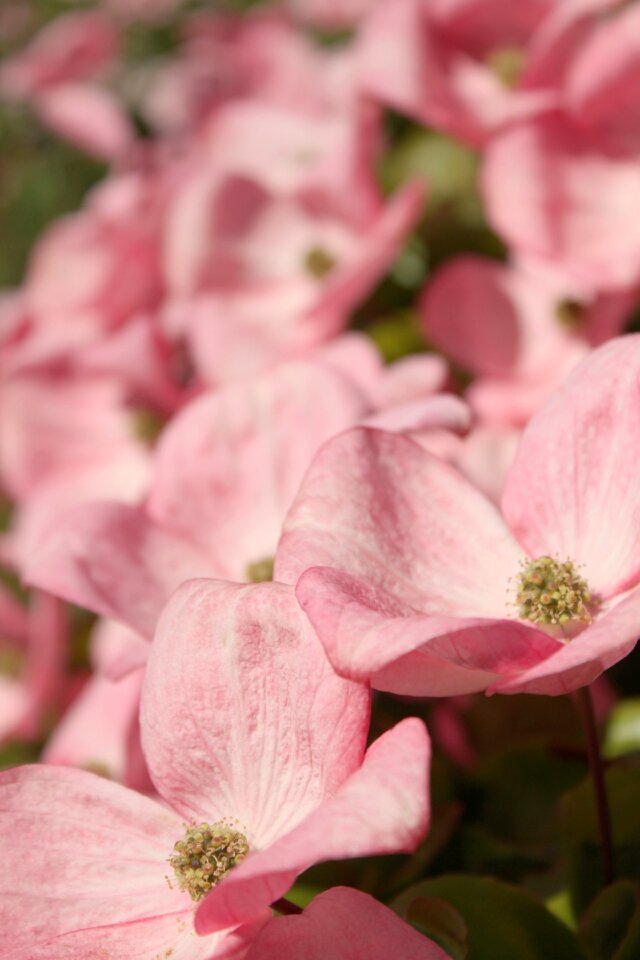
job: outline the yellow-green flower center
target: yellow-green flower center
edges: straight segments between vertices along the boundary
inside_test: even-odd
[[[561,326],[569,330],[578,330],[584,321],[586,310],[585,305],[576,299],[569,298],[565,298],[556,305],[556,316]]]
[[[204,823],[188,827],[183,839],[177,841],[174,847],[174,852],[169,861],[175,873],[180,889],[189,893],[193,901],[199,901],[224,877],[226,873],[244,859],[249,851],[248,842],[244,834],[228,821],[219,821],[211,825]]]
[[[336,264],[335,258],[323,247],[317,246],[309,249],[304,258],[304,266],[307,272],[311,274],[314,278],[322,279],[332,271]]]
[[[257,583],[273,580],[274,561],[274,557],[266,557],[262,559],[248,564],[245,571],[245,577],[248,582]]]
[[[497,47],[486,56],[486,64],[499,81],[506,87],[511,89],[517,86],[525,64],[525,53],[521,47],[513,46]]]
[[[595,601],[584,578],[580,576],[571,560],[561,561],[549,556],[544,556],[523,563],[521,571],[517,579],[517,601],[520,618],[548,626],[557,625],[562,627],[573,622],[589,623],[591,619],[590,607],[595,605]]]

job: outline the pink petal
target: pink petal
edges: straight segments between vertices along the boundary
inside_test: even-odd
[[[42,758],[48,764],[69,766],[104,772],[107,777],[125,783],[129,731],[138,713],[143,670],[138,670],[116,683],[97,674],[91,677],[55,729],[45,748]]]
[[[331,566],[370,583],[416,611],[442,616],[503,618],[512,615],[508,580],[517,573],[521,553],[494,507],[457,472],[404,436],[363,428],[349,431],[328,442],[314,459],[286,520],[276,559],[275,578],[292,584],[311,566]]]
[[[640,335],[631,335],[611,340],[584,360],[534,417],[525,431],[513,465],[507,477],[503,499],[503,512],[516,536],[531,556],[554,554],[584,565],[584,574],[593,592],[607,598],[636,583],[640,575],[640,488],[637,482],[637,458],[635,452],[640,441]]]
[[[635,156],[617,155],[602,149],[598,143],[558,113],[549,113],[535,120],[511,125],[492,139],[486,151],[483,184],[490,222],[518,252],[558,264],[572,280],[584,284],[586,289],[620,288],[635,283],[640,265],[640,222],[628,216],[628,210],[640,206],[640,173]]]
[[[201,818],[210,823],[226,817],[240,820],[251,844],[264,845],[300,820],[338,787],[361,762],[369,719],[369,692],[364,686],[343,680],[335,675],[290,588],[274,582],[249,586],[200,579],[184,585],[170,601],[160,620],[147,668],[141,710],[142,740],[151,775],[159,792],[186,818]]]
[[[513,620],[460,619],[443,616],[426,616],[402,604],[381,588],[328,568],[311,568],[300,578],[296,591],[299,601],[313,625],[337,671],[354,679],[370,680],[376,688],[416,696],[435,696],[452,695],[484,689],[497,675],[511,675],[546,658],[560,646],[559,642],[543,633]]]
[[[436,430],[450,430],[456,432],[466,432],[471,424],[471,413],[469,407],[456,396],[449,394],[441,394],[394,405],[367,418],[362,422],[368,426],[395,432],[418,432]]]
[[[381,736],[369,749],[362,764],[332,797],[325,800],[300,823],[269,846],[252,854],[225,877],[224,881],[204,899],[196,915],[196,929],[204,934],[250,918],[285,893],[295,877],[313,864],[323,861],[414,850],[427,831],[430,816],[429,791],[430,742],[424,724],[416,718],[408,718]]]
[[[350,312],[357,307],[387,270],[423,209],[425,196],[424,184],[418,180],[414,180],[403,187],[390,199],[378,217],[367,227],[365,241],[357,254],[330,275],[317,304],[309,313],[311,321],[336,314],[346,320]]]
[[[211,562],[189,542],[164,530],[147,519],[142,511],[118,503],[98,502],[81,506],[66,513],[50,531],[26,571],[27,582],[44,587],[53,593],[105,616],[120,620],[148,638],[152,636],[158,614],[173,590],[183,581],[211,571]]]
[[[185,829],[178,816],[158,804],[119,785],[89,773],[56,767],[24,766],[0,773],[0,846],[3,868],[0,878],[0,954],[27,958],[34,955],[55,958],[68,955],[63,952],[64,935],[82,931],[146,920],[167,915],[190,917],[190,911],[179,891],[170,890],[165,878],[168,870],[167,857]]]
[[[447,960],[448,955],[438,946],[402,920],[392,911],[365,893],[343,887],[335,887],[316,897],[300,916],[274,918],[263,930],[251,947],[247,960],[301,960],[325,960],[330,957],[334,960],[388,960],[391,956],[405,960]]]
[[[38,96],[36,103],[40,117],[53,131],[89,153],[102,159],[111,160],[119,157],[134,144],[134,131],[122,105],[112,92],[96,85],[85,83],[66,83],[47,90]]]
[[[579,635],[565,644],[545,661],[525,671],[521,675],[494,684],[489,692],[513,693],[522,692],[552,695],[560,695],[592,683],[602,672],[628,655],[634,647],[640,635],[640,590],[636,589],[607,612]]]
[[[485,375],[495,375],[510,371],[515,365],[521,345],[521,332],[516,309],[504,280],[505,269],[501,264],[475,256],[462,256],[450,260],[434,274],[421,299],[420,309],[422,322],[426,335],[435,346],[462,366],[473,372]]]
[[[364,400],[344,376],[318,363],[299,361],[278,366],[272,373],[208,393],[189,404],[169,425],[158,445],[154,481],[147,505],[152,517],[218,557],[219,575],[240,581],[247,579],[247,565],[274,555],[284,517],[313,455],[325,440],[355,423],[367,409]]]

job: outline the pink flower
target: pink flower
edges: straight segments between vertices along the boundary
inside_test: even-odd
[[[504,516],[451,467],[424,452],[405,437],[368,430],[347,432],[324,446],[310,468],[287,519],[276,559],[275,578],[297,584],[297,594],[337,670],[351,677],[370,678],[375,687],[420,695],[443,695],[483,689],[559,694],[588,683],[632,649],[640,632],[640,500],[635,480],[634,439],[638,434],[638,386],[640,382],[640,338],[636,335],[611,340],[584,360],[527,425],[501,501]]]
[[[288,587],[270,584],[247,587],[199,580],[184,586],[171,601],[160,623],[144,683],[141,722],[144,751],[161,803],[89,773],[45,766],[21,767],[0,774],[3,872],[0,881],[0,950],[38,958],[87,955],[99,946],[123,957],[133,952],[147,960],[168,949],[187,960],[240,953],[267,915],[267,906],[286,892],[298,874],[316,861],[413,849],[427,828],[429,742],[423,723],[406,719],[364,751],[369,713],[369,690],[335,676]],[[203,851],[184,854],[200,824],[205,844],[215,847],[217,872],[212,874]],[[219,866],[221,849],[235,865],[229,872]],[[197,876],[192,857],[200,857]]]
[[[448,955],[438,946],[402,920],[389,909],[366,894],[344,887],[335,887],[317,896],[301,915],[275,918],[265,926],[251,946],[247,960],[326,960],[327,956],[334,960],[386,960],[394,956],[407,960],[447,960]]]
[[[506,265],[478,256],[462,256],[450,260],[437,271],[423,292],[420,305],[421,320],[427,338],[455,362],[476,376],[465,396],[483,423],[506,426],[522,426],[590,347],[620,333],[634,306],[636,292],[626,291],[596,296],[575,284],[569,287],[548,268],[529,263]]]
[[[366,20],[356,42],[363,90],[400,111],[476,145],[483,143],[492,132],[514,119],[528,117],[561,102],[563,73],[594,25],[598,11],[612,5],[611,0],[597,0],[585,3],[554,3],[550,0],[536,0],[507,6],[500,0],[394,0],[393,4],[380,0]]]
[[[640,56],[636,40],[640,26],[640,10],[629,5],[594,23],[589,36],[567,66],[563,79],[561,105],[540,115],[508,126],[488,144],[483,176],[484,192],[491,223],[517,252],[538,258],[564,271],[566,276],[594,290],[625,288],[635,283],[640,275],[640,231],[637,218],[629,216],[629,211],[640,207],[640,174],[638,168],[640,137],[637,109]]]
[[[32,554],[27,579],[99,613],[120,620],[150,639],[159,613],[172,591],[183,581],[195,576],[211,576],[238,581],[269,579],[283,520],[309,464],[323,441],[364,419],[370,410],[370,399],[341,373],[320,362],[298,361],[283,365],[261,378],[243,381],[197,398],[172,420],[157,445],[150,491],[143,507],[105,501],[83,505],[61,517]],[[439,427],[463,429],[469,424],[467,410],[457,397],[428,397],[384,410],[376,416],[396,420],[397,429]],[[143,662],[146,644],[129,644],[129,657],[119,650],[107,659],[112,676]]]

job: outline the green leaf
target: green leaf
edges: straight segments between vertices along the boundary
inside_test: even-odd
[[[630,881],[619,881],[601,891],[590,905],[580,924],[579,935],[590,960],[636,960],[640,955],[640,887]]]
[[[640,750],[640,697],[623,700],[617,704],[611,712],[607,724],[603,745],[603,754],[609,758],[615,758],[631,752]]]
[[[467,960],[467,927],[460,914],[448,903],[440,898],[434,897],[421,896],[414,899],[409,905],[404,918],[444,949],[455,960]]]
[[[449,875],[425,881],[404,892],[392,905],[403,916],[412,902],[421,897],[439,898],[445,901],[459,913],[467,927],[467,949],[466,960],[562,960],[586,960],[587,956],[575,935],[540,903],[517,887],[488,877]]]
[[[591,780],[587,779],[564,796],[560,805],[561,831],[566,850],[568,882],[576,915],[580,916],[602,887],[602,871],[599,834]],[[606,784],[614,839],[614,871],[617,879],[640,877],[640,777],[637,763],[615,766],[606,772]]]

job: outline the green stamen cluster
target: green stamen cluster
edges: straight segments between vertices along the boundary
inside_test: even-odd
[[[273,580],[274,561],[274,557],[267,557],[247,565],[245,573],[246,581],[256,583]]]
[[[492,72],[505,87],[511,89],[517,85],[523,70],[525,62],[525,55],[522,48],[515,46],[507,46],[493,49],[486,58],[486,64]]]
[[[193,901],[199,901],[222,879],[227,872],[243,860],[249,851],[249,846],[245,836],[226,821],[220,821],[211,825],[203,823],[188,828],[183,839],[176,842],[173,855],[169,861],[176,875],[180,889],[189,893]]]
[[[336,264],[335,258],[325,249],[321,247],[312,247],[307,252],[304,258],[304,269],[313,276],[319,279],[323,278],[332,271]]]
[[[562,562],[549,556],[543,556],[524,563],[517,582],[517,601],[520,617],[535,623],[564,626],[574,620],[589,624],[591,617],[588,606],[594,603],[586,581],[579,575],[572,561],[568,560]]]

